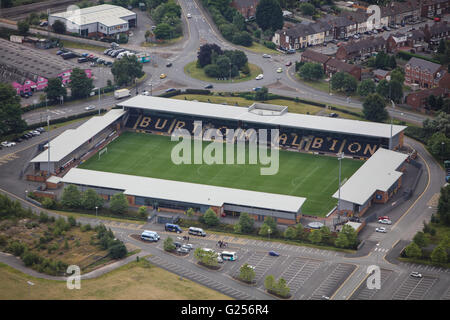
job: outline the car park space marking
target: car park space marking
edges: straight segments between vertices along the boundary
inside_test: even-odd
[[[232,297],[243,300],[248,300],[252,299],[252,297],[243,292],[237,290],[233,288],[227,286],[222,283],[218,282],[199,273],[192,271],[170,262],[158,256],[152,256],[146,259],[162,268],[179,275],[200,283],[220,292],[222,292]]]
[[[263,252],[257,251],[259,252],[254,252],[245,260],[241,263],[242,266],[245,262],[246,263],[256,268],[254,269],[255,273],[255,280],[258,281],[262,278],[265,273],[271,268],[276,261],[281,262],[277,257],[275,257],[269,256],[267,252]],[[239,272],[238,269],[237,272]]]
[[[289,265],[283,272],[280,277],[284,278],[288,286],[290,287],[292,294],[295,294],[311,276],[320,266],[322,262],[318,260],[307,259],[305,258],[296,257],[291,260]]]
[[[450,286],[446,293],[441,299],[442,300],[450,300]]]
[[[356,267],[355,265],[341,263],[332,266],[334,267],[332,271],[320,285],[313,293],[310,299],[315,300],[321,300],[324,296],[331,297],[338,288],[340,284],[344,282],[350,275]]]
[[[376,293],[380,291],[381,289],[368,289],[366,281],[363,281],[358,288],[352,295],[349,300],[372,300],[372,299]],[[380,280],[380,285],[382,289],[383,287],[383,286],[387,279],[393,274],[393,270],[381,269]]]
[[[421,278],[415,278],[408,275],[406,279],[403,282],[398,288],[392,297],[393,300],[420,300],[424,298],[432,286],[437,282],[438,278],[436,277],[424,276]]]

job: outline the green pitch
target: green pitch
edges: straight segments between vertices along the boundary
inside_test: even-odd
[[[332,196],[338,188],[339,161],[335,157],[321,156],[285,151],[279,151],[279,169],[277,174],[269,176],[260,175],[260,168],[268,165],[252,165],[248,164],[236,165],[200,165],[188,164],[175,165],[171,160],[171,150],[178,142],[172,142],[169,137],[137,133],[125,132],[108,146],[108,151],[99,159],[97,155],[92,157],[87,161],[79,166],[79,168],[180,181],[273,193],[283,194],[308,198],[302,208],[304,214],[319,216],[324,216],[338,203]],[[362,161],[344,159],[342,163],[342,179],[348,178],[362,165]],[[203,147],[207,146],[210,142],[205,142]]]

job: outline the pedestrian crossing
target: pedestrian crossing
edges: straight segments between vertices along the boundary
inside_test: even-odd
[[[387,252],[391,249],[384,248],[381,248],[377,247],[373,250],[376,252]]]

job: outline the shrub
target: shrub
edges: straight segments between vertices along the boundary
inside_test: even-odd
[[[20,256],[27,250],[27,246],[24,244],[16,240],[14,240],[8,245],[7,250],[7,251],[11,253],[15,256]]]
[[[40,212],[39,218],[39,222],[41,223],[45,223],[49,222],[49,216],[44,212]]]
[[[43,207],[47,209],[54,209],[56,204],[56,203],[53,199],[45,197],[42,202]]]
[[[122,243],[119,243],[114,245],[109,248],[109,252],[110,256],[114,259],[120,259],[126,256],[127,252],[126,246]]]
[[[164,250],[170,252],[174,251],[176,247],[175,246],[173,239],[169,236],[164,242]]]
[[[71,226],[69,227],[73,227],[76,226],[77,222],[76,224],[76,220],[73,216],[69,216],[68,219],[68,224]]]

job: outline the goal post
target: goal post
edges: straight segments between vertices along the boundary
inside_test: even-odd
[[[106,153],[107,153],[108,150],[106,146],[104,149],[103,147],[103,149],[99,151],[98,156],[99,154],[99,161],[101,157],[101,156]]]

